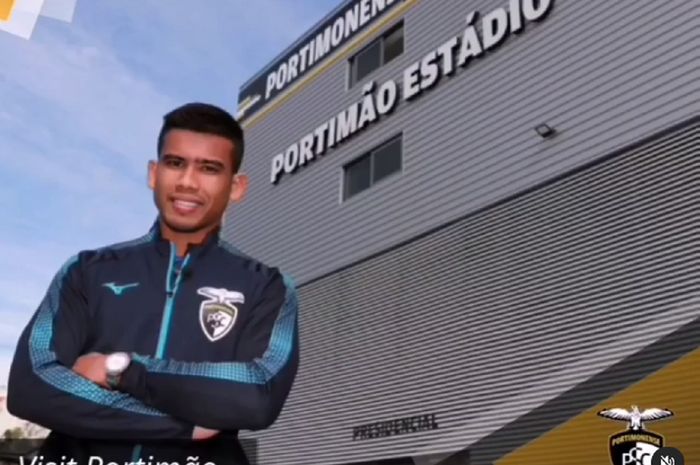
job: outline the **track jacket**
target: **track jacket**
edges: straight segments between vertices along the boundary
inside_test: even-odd
[[[216,465],[248,464],[237,438],[238,429],[255,430],[267,428],[277,419],[290,390],[299,364],[297,300],[293,284],[278,271],[243,255],[216,234],[191,249],[185,258],[177,258],[175,246],[161,237],[158,220],[147,235],[135,241],[82,252],[67,262],[54,278],[40,306],[21,335],[10,373],[7,404],[11,414],[53,430],[41,452],[45,460],[73,460],[92,465],[135,462],[154,465],[164,460],[181,465],[212,462]],[[78,356],[92,352],[107,354],[118,351],[131,352],[133,361],[122,376],[118,390],[104,389],[70,370]],[[204,441],[191,441],[194,425],[223,431],[217,437]]]

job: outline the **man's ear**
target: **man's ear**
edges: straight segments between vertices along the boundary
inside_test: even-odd
[[[232,181],[232,187],[230,197],[229,199],[230,203],[240,203],[244,198],[248,190],[249,180],[246,174],[234,174]]]
[[[151,159],[148,163],[147,175],[148,179],[148,186],[151,190],[155,190],[156,178],[157,162],[152,160]]]

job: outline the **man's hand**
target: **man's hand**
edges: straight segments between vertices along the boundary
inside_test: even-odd
[[[105,388],[109,389],[109,385],[107,384],[106,365],[106,355],[95,353],[89,353],[78,358],[72,368],[74,372]]]
[[[107,356],[99,353],[89,353],[78,358],[72,368],[74,372],[105,388],[110,389],[106,379],[106,360]],[[194,426],[192,434],[192,440],[204,440],[209,439],[219,434],[219,431],[198,426]]]
[[[195,426],[193,430],[192,436],[193,440],[205,440],[215,436],[220,432],[218,430],[214,430],[198,426]]]

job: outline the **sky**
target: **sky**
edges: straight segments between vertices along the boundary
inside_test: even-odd
[[[0,384],[4,386],[17,339],[42,299],[53,276],[67,259],[79,251],[135,238],[147,232],[157,214],[146,181],[147,160],[154,158],[157,135],[164,113],[188,101],[210,102],[235,113],[239,87],[342,1],[337,0],[76,0],[70,21],[39,16],[28,39],[0,31],[0,290]],[[40,4],[44,0],[23,0]]]

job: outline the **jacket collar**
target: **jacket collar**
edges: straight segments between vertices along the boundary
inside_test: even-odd
[[[159,215],[150,228],[149,233],[158,252],[168,257],[173,246],[169,240],[165,239],[162,235],[161,219]],[[190,244],[188,250],[188,254],[194,257],[204,254],[207,251],[218,244],[220,235],[220,226],[215,229],[199,244]]]

